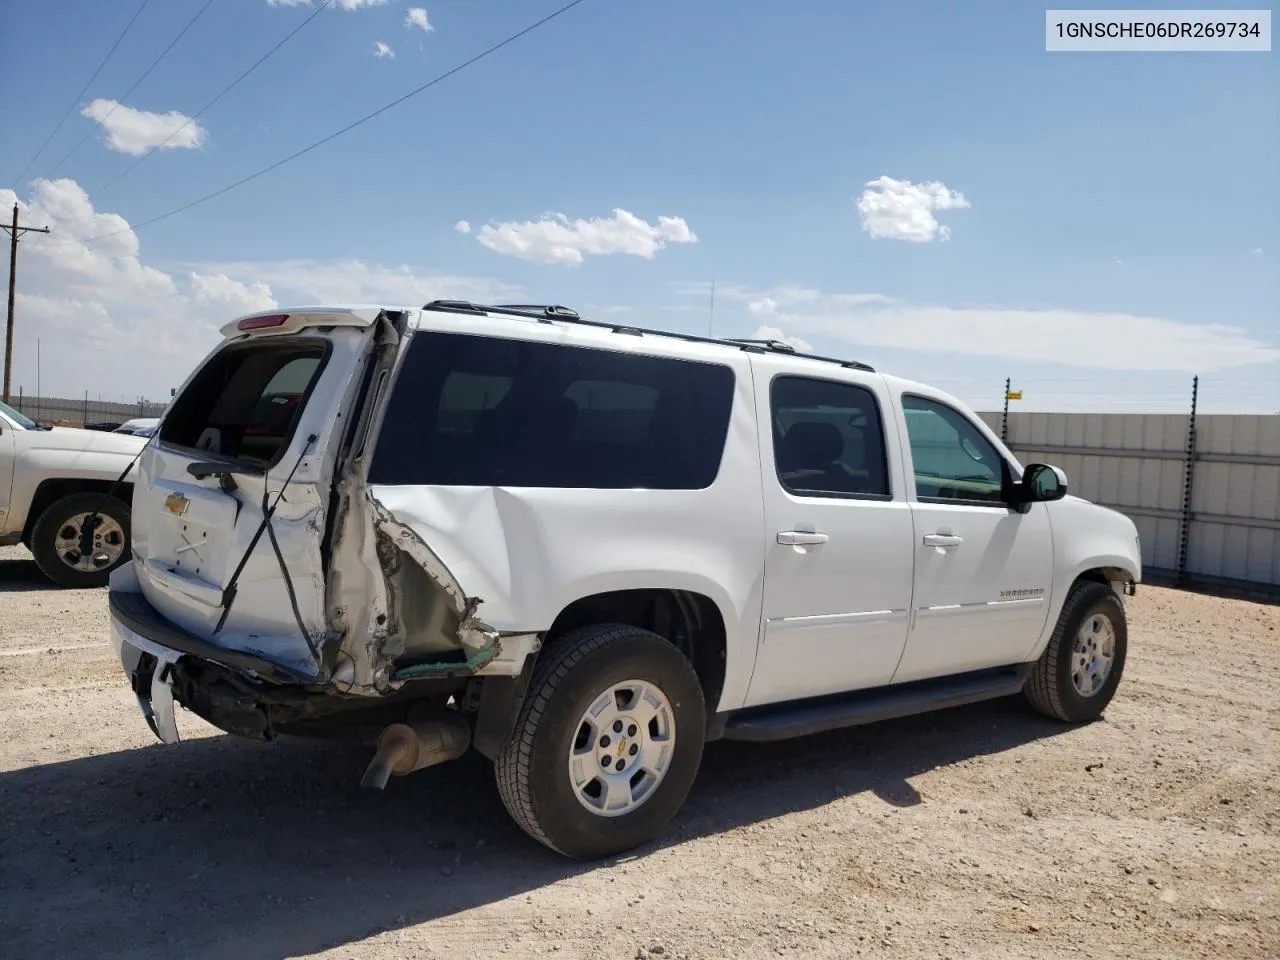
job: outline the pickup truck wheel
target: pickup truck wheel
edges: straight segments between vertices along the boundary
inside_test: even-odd
[[[533,838],[568,857],[588,859],[624,852],[658,837],[684,803],[701,762],[706,726],[704,698],[698,678],[686,657],[666,639],[636,627],[612,624],[581,627],[556,640],[541,656],[511,739],[499,753],[495,769],[500,796],[515,822]]]
[[[1069,722],[1097,720],[1111,700],[1121,679],[1127,647],[1127,626],[1123,604],[1110,587],[1091,581],[1083,581],[1076,584],[1068,596],[1048,645],[1033,669],[1024,688],[1025,697],[1037,711],[1049,717]]]
[[[54,502],[39,516],[32,530],[29,547],[40,570],[51,580],[63,587],[78,588],[98,587],[107,584],[110,572],[130,557],[130,507],[119,499],[98,493],[85,492],[69,495]],[[96,520],[87,544],[83,535],[86,522],[96,513]]]

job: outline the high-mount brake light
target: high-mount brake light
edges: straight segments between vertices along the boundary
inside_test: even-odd
[[[288,314],[271,315],[248,317],[240,320],[237,325],[239,331],[249,331],[282,326],[289,318]]]

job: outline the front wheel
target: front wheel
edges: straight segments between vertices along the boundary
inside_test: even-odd
[[[510,815],[532,838],[569,857],[588,859],[624,852],[658,837],[684,803],[700,765],[705,737],[705,707],[700,682],[686,657],[667,640],[646,630],[624,625],[592,625],[572,631],[554,642],[540,659],[510,741],[499,754],[495,769],[500,795]]]
[[[1127,649],[1127,625],[1123,603],[1110,587],[1093,581],[1081,581],[1074,585],[1065,602],[1057,624],[1045,651],[1035,664],[1024,688],[1025,697],[1037,711],[1049,717],[1069,722],[1097,720],[1112,699],[1122,675]]]
[[[103,586],[108,582],[111,571],[130,558],[130,507],[119,499],[99,493],[84,492],[63,497],[46,508],[37,520],[32,530],[29,547],[40,570],[51,580],[63,587],[80,588]]]

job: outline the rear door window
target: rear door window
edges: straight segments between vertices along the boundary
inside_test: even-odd
[[[212,358],[173,402],[163,422],[160,439],[165,444],[197,450],[217,456],[270,466],[276,462],[291,440],[298,416],[323,366],[328,346],[323,340],[254,342],[231,345]]]
[[[409,343],[392,393],[369,474],[371,483],[516,487],[702,489],[714,482],[722,456],[734,390],[734,371],[723,365],[610,351],[459,334],[417,332]]]
[[[796,376],[779,376],[772,382],[771,397],[775,462],[780,483],[792,495],[803,496],[890,499],[884,434],[878,404],[871,390],[854,384]]]

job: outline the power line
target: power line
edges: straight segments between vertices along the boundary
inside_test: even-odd
[[[332,141],[397,106],[521,38],[580,4],[586,0],[573,0],[548,15],[398,98],[367,114],[334,132],[283,158],[219,189],[159,215],[117,230],[78,242],[86,245],[160,222],[224,194],[279,168],[292,161]]]
[[[129,173],[212,107],[243,80],[274,54],[325,9],[332,4],[335,0],[324,0],[312,13],[254,63],[220,91],[216,95],[161,142],[151,147],[148,151],[96,190],[95,197],[100,195]]]
[[[143,0],[124,29],[78,95],[73,100],[62,117],[41,146],[31,158],[14,181],[15,186],[20,182],[32,165],[47,147],[72,111],[80,101],[99,74],[131,29],[150,0]]]
[[[77,152],[98,129],[102,129],[106,121],[129,97],[209,8],[215,0],[206,0],[203,5],[170,42],[153,62],[123,95],[115,101],[114,105],[107,112],[85,135],[50,171],[50,177],[73,155]]]

